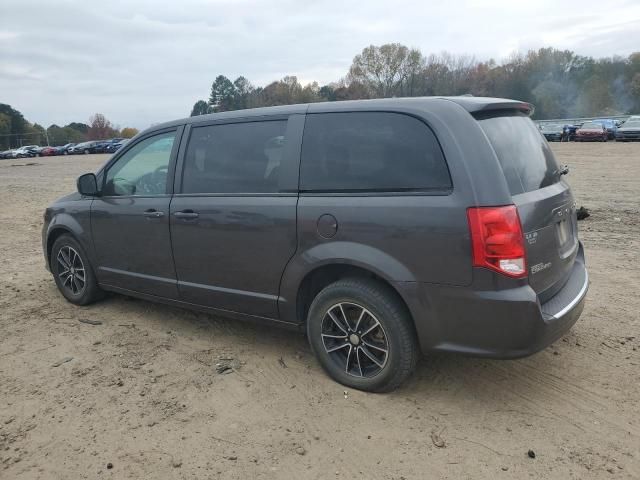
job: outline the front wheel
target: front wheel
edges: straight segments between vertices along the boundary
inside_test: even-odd
[[[307,335],[312,348],[322,367],[335,380],[347,386],[365,391],[382,392],[394,390],[411,375],[419,358],[419,350],[411,318],[405,306],[394,292],[388,286],[370,279],[350,278],[337,281],[324,288],[312,302],[307,319]]]
[[[57,286],[59,290],[68,301],[77,305],[86,305],[95,301],[102,297],[102,292],[97,283],[95,275],[83,248],[72,236],[64,234],[60,236],[53,244],[50,260],[50,268]]]

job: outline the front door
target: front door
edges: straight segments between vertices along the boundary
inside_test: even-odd
[[[176,299],[178,296],[169,229],[169,212],[171,197],[172,167],[177,149],[178,130],[174,129],[143,138],[130,147],[103,172],[101,195],[93,201],[91,212],[92,234],[98,261],[97,274],[100,283],[148,294]]]
[[[281,119],[192,126],[175,195],[171,204],[171,235],[180,295],[183,300],[191,303],[268,318],[277,318],[279,285],[283,270],[296,249],[297,164],[296,154],[303,120],[301,115],[293,120]]]

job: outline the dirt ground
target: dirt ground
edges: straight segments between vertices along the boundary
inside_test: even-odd
[[[580,224],[592,283],[582,318],[563,339],[539,354],[519,361],[494,361],[443,355],[426,358],[406,386],[391,394],[369,394],[345,389],[321,372],[302,334],[237,322],[117,296],[83,309],[70,305],[57,291],[43,264],[40,239],[43,210],[52,200],[74,189],[77,175],[97,168],[107,156],[90,156],[0,160],[0,441],[0,479],[142,478],[307,479],[334,478],[407,479],[640,478],[640,253],[640,144],[553,144],[559,160],[572,168],[568,177],[579,205],[588,207],[592,216]],[[87,319],[102,322],[98,326],[80,322]]]

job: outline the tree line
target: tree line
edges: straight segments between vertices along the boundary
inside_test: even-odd
[[[535,104],[534,118],[541,119],[602,116],[640,112],[640,52],[635,52],[626,57],[595,58],[579,55],[572,51],[547,48],[514,54],[499,63],[494,60],[480,61],[473,56],[457,55],[446,53],[425,55],[419,49],[394,43],[378,46],[368,46],[355,56],[346,75],[335,82],[320,86],[316,81],[302,86],[296,76],[287,76],[263,87],[254,85],[242,75],[233,81],[223,75],[218,75],[212,83],[209,98],[197,101],[192,108],[191,116],[215,112],[267,106],[312,102],[408,96],[430,96],[465,95],[501,97],[523,100]]]
[[[103,114],[97,113],[89,118],[89,123],[73,122],[61,127],[54,124],[46,128],[36,123],[31,123],[25,119],[21,112],[14,109],[9,105],[0,103],[0,151],[25,145],[64,145],[68,143],[79,143],[90,140],[100,140],[117,137],[130,138],[138,133],[137,129],[129,127],[121,129],[111,123]]]

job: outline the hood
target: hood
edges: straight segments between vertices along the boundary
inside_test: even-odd
[[[618,128],[618,131],[623,132],[631,132],[640,131],[640,125],[638,126],[631,126],[625,127],[623,126]]]
[[[58,199],[54,201],[52,205],[54,205],[71,201],[77,201],[82,199],[82,197],[79,192],[74,192],[59,198]]]

